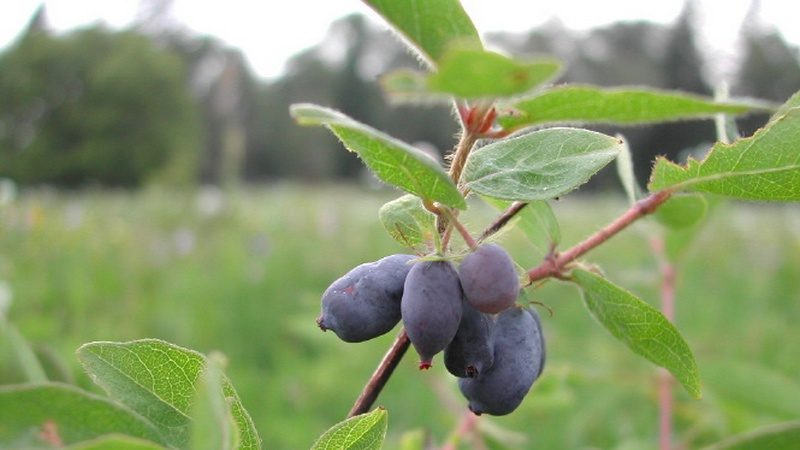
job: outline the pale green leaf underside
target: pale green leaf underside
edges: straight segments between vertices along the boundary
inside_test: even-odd
[[[462,175],[465,185],[476,193],[500,199],[524,201],[545,200],[560,196],[580,186],[617,156],[622,142],[618,139],[592,131],[570,128],[550,128],[490,144],[473,152],[469,157]]]
[[[629,201],[633,205],[641,196],[640,189],[635,176],[634,167],[630,148],[626,140],[621,135],[616,135],[622,142],[620,148],[620,152],[616,159],[616,163],[617,175]]]
[[[409,248],[419,248],[433,242],[435,230],[435,219],[432,213],[426,210],[418,197],[408,194],[386,203],[379,209],[379,217],[384,227],[393,239]]]
[[[700,382],[696,362],[689,347],[677,330],[659,311],[635,296],[596,274],[576,268],[572,273],[573,280],[582,288],[585,303],[591,314],[615,337],[626,345],[633,351],[659,366],[667,368],[693,397],[700,398]]]
[[[328,430],[316,441],[311,450],[377,450],[381,448],[386,434],[388,422],[388,414],[385,409],[379,408],[371,412],[356,416],[339,423]]]
[[[430,75],[428,83],[430,90],[452,94],[457,97],[468,99],[492,97],[509,97],[525,93],[544,83],[549,81],[559,74],[561,66],[557,60],[548,58],[526,62],[517,61],[497,53],[487,51],[454,49],[444,55],[438,71]]]
[[[567,85],[544,91],[537,96],[509,105],[513,114],[499,118],[498,123],[505,128],[511,130],[532,125],[574,123],[596,123],[626,125],[631,125],[687,119],[713,118],[714,114],[721,113],[737,115],[754,110],[764,110],[765,106],[761,104],[740,102],[717,102],[712,99],[678,92],[639,88],[617,88],[609,89],[591,86],[577,85]]]
[[[185,447],[189,441],[190,433],[189,411],[196,393],[195,386],[205,365],[205,358],[199,353],[156,339],[146,339],[124,343],[110,342],[98,342],[86,344],[78,349],[78,356],[85,369],[96,383],[112,397],[145,417],[155,424],[171,445]],[[231,411],[235,420],[241,449],[260,449],[260,441],[251,418],[242,405],[230,381],[223,379],[224,394],[230,403]]]
[[[556,218],[548,202],[543,200],[528,202],[515,216],[507,226],[517,226],[542,256],[546,255],[550,249],[555,247],[561,240],[560,228]],[[507,209],[513,203],[508,201],[493,198],[486,196],[481,196],[487,203],[500,211]]]
[[[660,223],[668,227],[678,229],[690,227],[700,222],[705,216],[708,209],[708,203],[702,194],[694,193],[688,194],[675,194],[657,209],[654,215],[655,219]]]
[[[72,386],[55,383],[36,384],[0,387],[0,448],[12,448],[31,436],[35,439],[42,433],[57,431],[60,441],[67,445],[84,441],[113,433],[122,434],[157,442],[164,442],[156,428],[142,417],[127,409],[109,400],[81,390]],[[32,448],[35,442],[44,443],[35,440],[29,443]]]
[[[153,442],[118,434],[110,434],[98,438],[85,441],[67,447],[67,450],[165,450],[166,448]]]
[[[793,421],[779,424],[766,426],[750,432],[736,436],[706,448],[705,450],[796,450],[800,441],[800,421]]]
[[[357,153],[365,163],[379,179],[428,201],[436,201],[449,206],[461,209],[466,209],[466,202],[455,185],[441,166],[434,159],[412,146],[356,121],[337,111],[316,105],[308,104],[296,104],[291,106],[291,114],[300,125],[322,125],[327,127],[342,141],[346,148]]]
[[[684,167],[662,158],[657,160],[649,186],[651,192],[667,188],[708,192],[738,199],[778,201],[800,201],[800,108],[793,108],[781,117],[777,118],[748,138],[739,140],[729,145],[717,142],[703,161],[690,159]]]
[[[423,54],[429,62],[434,63],[441,58],[448,46],[456,43],[460,46],[465,46],[478,49],[482,48],[480,37],[472,21],[463,8],[458,0],[365,0],[365,2],[378,12],[385,20],[410,41],[413,48]]]

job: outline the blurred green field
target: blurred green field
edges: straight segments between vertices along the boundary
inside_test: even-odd
[[[0,209],[0,279],[13,293],[7,316],[50,362],[51,376],[96,389],[79,368],[73,352],[82,342],[156,337],[203,352],[219,350],[229,358],[228,372],[269,449],[304,449],[329,426],[342,419],[395,333],[364,344],[346,344],[315,327],[320,294],[330,282],[354,266],[402,250],[384,232],[377,220],[377,208],[396,194],[337,186],[278,185],[226,194],[215,191],[183,193],[163,191],[66,193],[46,191],[28,192]],[[800,209],[795,205],[722,204],[714,212],[679,272],[677,325],[695,352],[704,384],[704,398],[696,402],[676,387],[676,429],[685,448],[698,448],[735,433],[800,416]],[[586,314],[576,288],[552,281],[532,294],[555,311],[551,318],[541,309],[548,345],[548,360],[544,375],[518,411],[508,417],[480,419],[486,432],[518,449],[645,449],[657,447],[656,370],[616,342]],[[397,448],[402,432],[425,428],[441,443],[458,422],[466,404],[440,362],[426,373],[417,373],[415,357],[410,352],[378,402],[389,410],[389,448]],[[638,224],[588,256],[614,281],[658,305],[658,263],[649,250],[648,239],[660,229],[651,222]],[[613,197],[569,197],[553,205],[563,229],[564,245],[570,245],[627,208],[623,199]],[[536,265],[537,255],[516,231],[501,235],[504,244],[524,266]],[[0,384],[23,381],[5,345],[0,346]],[[466,219],[467,225],[479,230],[491,217],[489,210],[478,207]]]

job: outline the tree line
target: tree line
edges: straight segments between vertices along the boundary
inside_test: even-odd
[[[57,36],[48,29],[43,8],[32,19],[22,37],[0,55],[0,175],[26,185],[46,184],[69,187],[92,185],[133,187],[156,181],[172,184],[258,182],[290,178],[307,180],[356,179],[363,175],[359,161],[325,132],[297,127],[288,115],[288,104],[305,101],[329,105],[355,118],[442,155],[453,143],[456,131],[449,107],[437,105],[422,108],[390,104],[380,93],[379,75],[395,68],[420,65],[393,36],[356,14],[334,21],[324,41],[292,57],[280,79],[260,80],[251,72],[242,53],[213,38],[195,36],[174,28],[155,28],[139,22],[127,30],[115,31],[96,26]],[[619,23],[578,34],[552,22],[523,34],[504,33],[487,36],[488,43],[517,56],[551,54],[566,62],[566,70],[559,82],[649,86],[714,95],[704,71],[708,64],[699,50],[689,3],[672,25],[638,22]],[[731,84],[731,94],[781,101],[800,88],[800,54],[775,29],[750,20],[742,27],[739,63]],[[714,125],[708,121],[667,124],[633,129],[600,128],[604,133],[622,132],[632,147],[637,174],[647,174],[656,154],[679,160],[715,140]],[[739,122],[744,134],[762,125],[766,117],[748,117]],[[612,182],[611,177],[599,177],[594,186]]]

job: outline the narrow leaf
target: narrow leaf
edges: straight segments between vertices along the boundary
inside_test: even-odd
[[[767,105],[753,102],[717,102],[710,98],[670,91],[638,88],[621,88],[607,89],[593,86],[575,85],[569,85],[544,91],[535,97],[517,102],[510,106],[513,114],[498,118],[498,124],[509,130],[513,130],[532,125],[562,123],[596,123],[626,125],[631,125],[687,119],[713,118],[715,113],[742,114],[750,111],[768,109]]]
[[[420,250],[424,253],[426,248],[432,243],[436,232],[434,215],[424,208],[420,199],[408,194],[383,205],[379,211],[379,217],[384,227],[393,239],[408,247]]]
[[[749,200],[800,201],[800,108],[793,108],[758,131],[751,137],[739,140],[729,145],[717,142],[703,161],[690,159],[685,166],[680,166],[663,158],[657,160],[651,179],[649,187],[651,191],[670,188],[714,193],[729,197]]]
[[[793,421],[774,425],[766,426],[750,432],[740,435],[731,438],[706,448],[706,450],[796,450],[800,441],[800,421]]]
[[[314,444],[311,450],[377,450],[381,448],[386,434],[388,422],[388,414],[384,408],[377,408],[372,412],[352,417],[335,425],[324,433]]]
[[[166,448],[153,442],[118,434],[111,434],[94,439],[81,442],[67,447],[67,450],[166,450]]]
[[[235,423],[226,399],[224,395],[222,366],[224,362],[222,355],[212,353],[208,358],[206,367],[201,376],[196,388],[197,392],[191,410],[192,425],[191,444],[190,449],[195,450],[230,450],[238,448],[238,437],[235,427]]]
[[[557,220],[548,202],[543,200],[531,201],[517,213],[515,217],[509,225],[517,226],[542,256],[548,253],[551,247],[555,247],[561,240],[560,228]],[[512,203],[504,200],[483,196],[482,199],[499,211],[505,211]]]
[[[460,46],[466,46],[478,49],[482,48],[480,37],[472,21],[466,13],[458,0],[365,0],[365,2],[378,12],[390,24],[408,40],[411,48],[421,53],[428,62],[432,64],[440,59],[448,46],[456,43]]]
[[[145,419],[129,410],[105,398],[86,392],[74,387],[57,383],[8,386],[0,387],[0,448],[42,447],[46,444],[68,445],[113,433],[123,434],[155,442],[163,442],[157,429]]]
[[[708,208],[708,203],[703,195],[695,193],[690,194],[678,194],[674,195],[666,202],[659,207],[654,215],[655,219],[660,223],[671,228],[688,228],[700,222],[706,215]]]
[[[440,63],[439,70],[428,77],[428,87],[431,91],[451,94],[463,99],[509,97],[525,93],[544,83],[549,81],[559,74],[561,66],[557,60],[548,58],[525,62],[520,62],[494,52],[477,50],[454,48],[446,53]]]
[[[496,142],[474,151],[468,158],[462,177],[467,187],[480,194],[506,200],[530,201],[551,199],[566,194],[584,183],[594,174],[616,157],[622,145],[619,139],[588,130],[568,128],[551,128]]]
[[[86,344],[78,349],[78,356],[82,364],[93,380],[111,396],[153,422],[173,446],[184,447],[188,444],[190,435],[190,422],[189,413],[197,382],[206,364],[205,358],[200,354],[154,338],[123,343],[109,342],[98,342]],[[224,395],[228,400],[236,425],[241,449],[260,449],[260,441],[251,418],[242,405],[230,381],[223,378]]]
[[[630,203],[633,204],[641,197],[640,189],[635,176],[633,163],[630,148],[627,142],[621,135],[616,135],[621,141],[620,152],[616,159],[616,164],[617,174]]]
[[[577,269],[572,272],[573,280],[581,287],[586,305],[592,315],[614,336],[636,353],[671,372],[690,394],[696,398],[700,398],[700,382],[696,362],[689,347],[677,330],[659,311],[630,293],[599,276],[587,271]]]
[[[441,166],[434,159],[412,146],[356,121],[337,111],[312,104],[293,104],[290,112],[300,125],[323,125],[329,128],[349,150],[356,152],[377,177],[387,183],[395,186],[428,201],[437,201],[446,205],[461,209],[466,209],[466,202],[455,185]]]
[[[46,373],[41,363],[29,343],[21,334],[12,323],[9,322],[0,314],[0,340],[5,341],[11,350],[18,365],[28,382],[34,383],[38,383],[47,381]]]

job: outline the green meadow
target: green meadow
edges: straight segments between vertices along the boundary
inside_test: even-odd
[[[329,283],[356,265],[404,250],[385,233],[376,217],[380,205],[396,196],[395,192],[333,185],[303,187],[289,184],[229,191],[178,192],[152,189],[133,192],[95,191],[70,192],[42,190],[26,192],[0,208],[0,279],[11,296],[6,316],[35,347],[51,378],[98,390],[80,368],[73,352],[84,342],[103,340],[124,341],[154,336],[205,353],[217,350],[227,356],[227,372],[254,420],[267,449],[305,449],[326,429],[343,418],[397,331],[367,343],[347,344],[315,327],[320,296]],[[694,351],[703,383],[703,399],[695,400],[675,386],[675,438],[689,448],[699,448],[736,433],[800,416],[800,209],[796,205],[718,203],[678,266],[676,325]],[[531,299],[540,302],[548,356],[544,374],[518,411],[507,417],[479,419],[488,448],[575,449],[648,449],[657,447],[657,369],[622,346],[587,314],[577,289],[567,283],[550,282],[530,292]],[[408,353],[377,403],[389,410],[389,448],[399,448],[406,432],[425,429],[438,444],[456,427],[467,405],[438,357],[431,371],[417,372],[414,351]],[[659,264],[650,242],[663,231],[654,221],[644,220],[589,254],[585,260],[599,265],[608,277],[657,307],[659,303]],[[562,228],[564,249],[627,209],[622,196],[573,196],[552,203]],[[542,255],[514,229],[497,236],[522,266],[533,267]],[[0,344],[0,384],[25,381],[6,343]],[[492,211],[477,204],[464,221],[472,230],[479,230],[492,219]]]

